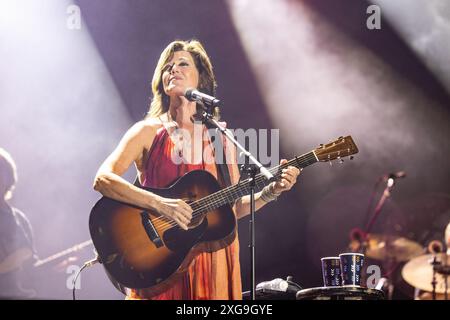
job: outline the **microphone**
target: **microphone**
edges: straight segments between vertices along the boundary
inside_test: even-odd
[[[197,90],[193,89],[187,89],[184,95],[189,101],[193,101],[200,102],[211,107],[219,107],[221,103],[221,101],[212,96],[210,96]]]
[[[397,171],[399,172],[390,173],[382,177],[384,181],[387,181],[388,187],[392,187],[394,185],[395,179],[403,178],[406,177],[406,172],[404,171]]]

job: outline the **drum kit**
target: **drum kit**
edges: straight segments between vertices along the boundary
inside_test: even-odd
[[[300,300],[384,300],[448,300],[450,291],[450,195],[426,194],[403,203],[402,210],[394,211],[389,209],[384,216],[384,220],[375,225],[384,203],[388,197],[392,188],[387,188],[373,211],[367,210],[366,224],[359,224],[364,226],[364,230],[357,228],[350,231],[350,241],[347,241],[347,252],[364,254],[364,267],[366,271],[360,276],[364,278],[358,286],[347,286],[342,283],[335,285],[338,281],[336,277],[333,282],[324,280],[324,286],[297,291],[296,298]],[[324,272],[324,260],[328,260],[330,265],[339,263],[337,257],[322,258],[322,274],[333,274],[332,268],[328,272]],[[331,244],[327,249],[327,255],[333,249]],[[341,244],[333,248],[341,248],[346,245]],[[341,261],[341,274],[345,271]]]
[[[450,267],[450,199],[449,195],[431,194],[422,196],[411,203],[408,209],[411,222],[404,226],[409,230],[408,237],[403,237],[391,234],[375,233],[371,232],[385,202],[390,196],[394,184],[388,182],[387,187],[375,208],[371,219],[366,226],[364,231],[354,228],[350,234],[350,243],[348,247],[351,251],[363,253],[365,257],[381,263],[384,267],[383,278],[379,279],[375,288],[384,291],[386,299],[393,299],[394,285],[402,288],[402,284],[407,284],[415,289],[414,300],[448,300]],[[444,243],[439,240],[443,235],[447,249],[446,253]],[[444,236],[442,229],[443,225],[447,225]],[[397,271],[401,271],[400,275],[396,276]],[[380,298],[375,295],[371,297]]]
[[[392,269],[385,272],[391,291],[387,294],[388,299],[392,299],[392,288],[394,284],[400,287],[405,283],[414,288],[414,300],[448,300],[450,267],[450,199],[447,195],[431,194],[420,197],[407,208],[410,213],[411,221],[407,227],[409,231],[408,236],[414,239],[392,235],[357,232],[351,233],[350,248],[362,252],[368,257],[376,261],[381,262]],[[400,279],[396,279],[392,275],[398,266],[402,266],[401,270]],[[436,240],[441,238],[445,240],[445,245],[441,240]],[[445,224],[447,226],[444,232]]]
[[[402,279],[411,286],[416,288],[415,299],[419,300],[426,299],[448,299],[448,277],[450,274],[450,256],[443,252],[443,244],[436,240],[432,241],[428,247],[428,250],[418,243],[412,240],[406,238],[389,235],[375,234],[368,234],[365,243],[365,255],[370,258],[380,261],[390,261],[396,264],[405,263],[401,270]]]
[[[406,282],[418,289],[424,291],[421,295],[416,296],[416,299],[422,300],[431,298],[432,300],[441,299],[448,300],[449,286],[448,279],[447,279],[450,274],[450,255],[443,253],[439,253],[437,254],[428,254],[420,256],[410,260],[402,269],[402,275]]]
[[[392,300],[401,299],[430,300],[448,300],[450,289],[450,196],[426,195],[413,202],[408,209],[409,217],[400,228],[395,228],[387,233],[380,231],[372,233],[374,223],[377,218],[386,199],[381,199],[377,206],[371,219],[367,224],[364,231],[360,229],[353,229],[350,233],[350,242],[347,247],[348,252],[359,253],[364,255],[367,272],[364,277],[369,275],[369,266],[379,266],[379,276],[373,278],[372,274],[361,282],[361,286],[329,286],[324,282],[324,287],[305,289],[297,292],[297,299],[364,300],[378,300],[383,299]],[[391,189],[387,188],[383,196],[388,197]],[[445,236],[443,233],[446,224]],[[443,238],[445,242],[438,240]],[[401,231],[403,236],[398,235]]]
[[[416,289],[415,300],[448,300],[448,295],[450,288],[450,255],[443,252],[443,244],[435,240],[430,243],[428,250],[418,243],[412,240],[402,237],[390,235],[378,234],[366,234],[362,239],[352,240],[348,248],[355,252],[363,252],[366,258],[381,261],[389,261],[395,265],[406,263],[401,270],[401,275],[404,281]],[[362,286],[328,286],[306,289],[298,291],[296,296],[297,300],[377,300],[392,299],[392,295],[385,289],[387,283],[392,285],[393,280],[386,278],[381,278],[375,288],[369,288]],[[432,253],[425,253],[428,251]]]

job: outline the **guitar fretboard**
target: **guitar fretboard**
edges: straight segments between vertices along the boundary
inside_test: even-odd
[[[250,194],[250,188],[251,178],[243,180],[236,184],[211,194],[190,204],[193,210],[195,215],[202,214],[220,207],[226,204],[234,204],[235,201],[244,196]],[[269,170],[277,181],[281,178],[282,169],[287,168],[289,166],[294,166],[300,169],[318,162],[317,158],[313,151],[308,153],[294,158],[284,164],[274,167]],[[260,173],[255,176],[255,188],[257,192],[261,190],[269,183],[262,173]]]

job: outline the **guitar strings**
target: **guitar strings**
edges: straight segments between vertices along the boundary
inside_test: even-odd
[[[216,192],[196,201],[192,202],[190,206],[201,205],[193,211],[192,218],[196,218],[198,215],[203,214],[206,208],[206,212],[214,208],[215,205],[221,205],[231,202],[227,196],[220,196],[221,193],[227,194],[231,194],[231,199],[235,196],[239,197],[245,195],[236,194],[237,190],[232,190],[239,188],[250,183],[250,178],[235,185]],[[304,156],[294,158],[282,165],[277,166],[268,170],[277,178],[281,175],[282,171],[281,170],[290,165],[293,165],[297,167],[301,167],[306,164],[309,165],[317,161],[316,157],[312,151]],[[163,231],[175,226],[181,228],[175,220],[168,220],[168,217],[161,216],[156,218],[152,221],[154,225]],[[259,184],[264,183],[265,178],[262,174],[258,174],[255,179],[255,183],[259,188]],[[204,205],[199,204],[202,202],[208,202]]]
[[[250,182],[250,178],[235,185],[231,186],[202,198],[191,203],[190,206],[194,209],[193,211],[192,218],[194,219],[203,214],[205,209],[207,211],[214,208],[215,205],[220,205],[233,202],[233,197],[238,197],[245,196],[245,194],[241,195],[239,191],[244,185],[248,185]],[[298,167],[302,167],[304,165],[309,165],[317,161],[316,157],[313,152],[311,152],[303,156],[292,159],[283,165],[279,165],[269,170],[277,179],[281,175],[282,171],[281,170],[291,165]],[[180,227],[176,221],[172,220],[167,220],[171,218],[161,216],[154,219],[152,222],[155,226],[164,231],[174,226]],[[255,179],[255,184],[259,187],[260,183],[264,183],[265,178],[262,174],[258,174]],[[231,199],[227,195],[227,194],[231,195]],[[220,194],[225,194],[225,196],[221,196]],[[201,202],[205,202],[205,204],[201,204]]]
[[[236,193],[245,183],[247,188],[250,180],[248,179],[242,182],[219,191],[191,203],[191,208],[195,205],[199,205],[198,209],[194,209],[192,217],[193,218],[200,214],[219,207],[224,204],[233,202],[233,197],[238,198],[247,195]],[[302,168],[319,161],[314,151],[308,153],[299,157],[295,157],[286,163],[268,170],[277,177],[281,174],[281,170],[290,165]],[[161,217],[156,218],[152,221],[158,226],[167,226],[170,228],[173,226],[180,226],[173,220],[169,221],[170,218],[161,216]],[[260,188],[259,184],[263,182],[263,174],[258,174],[255,179],[255,184]],[[204,205],[200,204],[202,201],[207,203]],[[231,200],[227,195],[227,194],[231,195]],[[348,151],[350,156],[350,147]],[[220,194],[225,194],[225,196],[221,196]]]
[[[237,187],[241,188],[245,184],[249,184],[249,179],[243,181],[243,182],[212,194],[202,199],[193,202],[191,205],[198,204],[202,201],[209,200],[213,200],[215,201],[210,201],[204,206],[200,205],[200,207],[194,210],[192,217],[195,218],[200,214],[202,214],[205,209],[209,210],[215,206],[213,205],[221,205],[227,203],[232,202],[228,197],[218,196],[218,194],[223,193],[231,193],[232,195],[243,196],[245,195],[236,194],[233,188]],[[304,164],[308,165],[317,162],[315,155],[312,152],[302,157],[305,159],[294,158],[286,163],[287,164],[280,165],[269,170],[277,177],[281,174],[281,169],[293,164],[300,167]],[[165,227],[170,228],[174,226],[178,226],[180,228],[177,222],[173,220],[169,221],[170,218],[164,217],[160,217],[156,218],[152,221],[156,226],[164,231],[167,230]],[[255,179],[255,184],[258,186],[265,179],[260,173]],[[226,200],[225,203],[222,201]]]

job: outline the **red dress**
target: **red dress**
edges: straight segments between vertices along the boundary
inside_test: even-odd
[[[239,257],[239,244],[237,235],[235,241],[226,248],[210,253],[201,253],[196,257],[185,275],[168,290],[152,298],[156,300],[162,299],[179,300],[198,300],[205,299],[238,300],[242,299],[242,290]],[[202,142],[203,160],[199,164],[185,163],[176,164],[172,159],[174,152],[179,152],[172,134],[173,130],[168,127],[161,127],[157,132],[152,145],[150,149],[144,177],[143,186],[148,187],[165,187],[189,171],[201,169],[208,171],[217,178],[216,166],[211,160],[214,155],[209,138]],[[236,167],[229,166],[230,176],[232,183],[236,183],[238,179],[238,173]],[[126,299],[140,299],[140,297],[133,291]],[[210,159],[205,162],[205,158]]]

